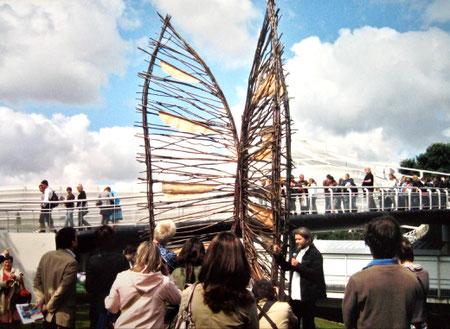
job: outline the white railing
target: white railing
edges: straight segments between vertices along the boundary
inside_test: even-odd
[[[376,186],[372,188],[363,187],[321,186],[317,187],[303,188],[309,193],[297,193],[296,189],[292,189],[290,204],[290,214],[311,214],[382,211],[441,209],[450,209],[448,189],[430,188],[423,188],[419,190],[412,187],[397,187],[391,188],[384,186]],[[34,191],[14,190],[0,191],[0,230],[20,232],[37,231],[40,226],[39,220],[42,213],[40,195]],[[120,207],[123,219],[115,221],[115,225],[132,225],[147,224],[148,214],[146,194],[128,194],[122,192],[120,198]],[[102,218],[99,207],[95,205],[100,198],[90,198],[80,201],[86,201],[88,213],[84,218],[91,226],[100,226]],[[67,210],[64,204],[68,201],[54,201],[58,206],[52,209],[51,213],[54,225],[56,229],[64,226]],[[158,219],[167,218],[176,219],[183,216],[188,209],[179,207],[165,213]],[[75,206],[73,217],[75,227],[80,227],[78,219],[80,208],[76,207],[78,200],[73,200]],[[267,202],[260,200],[252,200],[266,206]],[[114,222],[113,215],[110,223]],[[57,191],[59,196],[63,193]],[[208,210],[206,205],[204,210]]]
[[[18,199],[8,199],[0,200],[0,230],[15,231],[19,232],[34,231],[38,230],[40,226],[40,218],[43,212],[49,211],[41,208],[42,200]],[[89,198],[84,200],[76,200],[50,201],[47,203],[58,204],[55,208],[51,209],[51,216],[56,229],[63,227],[66,219],[66,213],[73,210],[73,221],[77,229],[82,227],[79,223],[79,212],[86,209],[89,212],[83,218],[93,227],[101,225],[101,220],[100,207],[95,204],[100,200],[106,200],[98,198]],[[113,204],[106,206],[114,210],[110,218],[110,223],[114,223],[117,225],[128,225],[145,224],[145,219],[148,215],[148,211],[146,207],[146,198],[144,194],[116,197],[108,200],[120,200],[119,205]],[[78,201],[87,201],[86,207],[77,207]],[[64,203],[74,203],[74,208],[65,208]],[[122,216],[120,220],[115,218],[119,213],[119,209]],[[46,222],[45,226],[48,226]]]
[[[292,188],[291,193],[290,205],[289,209],[291,214],[343,213],[349,212],[386,211],[440,209],[450,209],[448,189],[428,187],[419,188],[413,187],[391,187],[381,186],[367,187],[321,186],[319,187],[304,187],[305,193],[298,193],[297,188]]]

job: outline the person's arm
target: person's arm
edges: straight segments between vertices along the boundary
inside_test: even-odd
[[[4,249],[0,255],[0,263],[2,263],[9,254],[9,252],[11,248],[7,247],[9,248]]]
[[[283,270],[288,271],[292,269],[291,264],[285,260],[285,258],[282,252],[280,247],[278,245],[274,245],[273,250],[273,257],[275,260],[278,266],[280,266]]]
[[[106,297],[104,301],[105,307],[108,311],[115,314],[116,313],[120,310],[120,299],[118,291],[117,283],[117,277],[110,290],[110,294]]]
[[[42,284],[41,264],[40,262],[37,268],[36,273],[36,274],[34,278],[33,285],[34,294],[36,298],[36,302],[37,306],[41,308],[41,310],[44,303],[44,294]]]
[[[350,278],[346,287],[345,292],[344,298],[342,304],[342,312],[344,324],[346,329],[356,328],[359,312],[358,307],[357,288],[352,278]]]
[[[52,190],[50,188],[46,188],[44,192],[43,205],[44,208],[48,208],[50,207],[50,203],[49,202],[51,198],[52,194],[51,196]]]
[[[169,303],[169,304],[176,305],[180,304],[181,300],[181,291],[171,277],[166,279],[161,288],[161,296],[162,300]]]
[[[60,306],[66,298],[66,294],[70,292],[70,289],[74,288],[76,284],[77,278],[78,267],[78,263],[74,259],[74,261],[68,264],[64,270],[63,276],[61,281],[57,289],[47,304],[47,308],[50,313],[54,313]]]
[[[307,260],[304,255],[301,263],[299,262],[295,265],[291,263],[292,270],[293,270],[299,273],[301,277],[304,277],[312,280],[316,280],[321,278],[323,274],[323,258],[321,254],[318,250],[312,250]]]

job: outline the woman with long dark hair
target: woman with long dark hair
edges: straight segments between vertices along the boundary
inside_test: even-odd
[[[186,284],[190,284],[197,281],[198,276],[204,257],[205,253],[205,249],[203,244],[200,239],[195,237],[186,241],[177,257],[177,263],[179,266],[171,274],[176,283],[178,287],[182,290],[186,287]]]
[[[196,328],[259,328],[256,304],[251,292],[247,290],[250,279],[250,267],[245,254],[244,248],[238,237],[231,233],[225,232],[215,236],[209,247],[199,274],[199,282],[183,292],[180,308],[180,314],[185,308],[192,290],[194,289],[191,302],[192,318]]]

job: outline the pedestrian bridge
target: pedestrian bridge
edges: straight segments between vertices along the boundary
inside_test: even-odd
[[[289,203],[290,213],[293,218],[308,218],[315,215],[326,215],[331,218],[335,215],[344,214],[365,213],[381,211],[404,212],[414,212],[424,210],[441,210],[450,209],[449,194],[448,189],[433,188],[429,187],[419,189],[410,187],[396,188],[381,186],[375,186],[373,192],[366,188],[360,187],[345,188],[341,187],[316,187],[305,188],[306,193],[292,193]],[[39,228],[39,218],[41,210],[41,194],[37,189],[23,188],[0,188],[0,230],[16,232],[33,232]],[[116,190],[122,213],[122,219],[116,218],[111,218],[111,223],[115,219],[118,226],[129,226],[144,225],[148,223],[147,199],[145,194],[133,189]],[[101,216],[96,205],[99,193],[103,190],[102,186],[85,187],[88,199],[88,213],[85,218],[92,226],[99,226],[101,222]],[[56,230],[64,225],[67,210],[64,206],[64,201],[54,201],[58,206],[51,211]],[[173,219],[176,223],[178,218],[190,210],[184,207],[166,212],[161,218]],[[59,196],[65,196],[65,186],[52,187]],[[75,209],[74,222],[78,226],[77,208]],[[205,218],[205,220],[214,220],[218,218]],[[344,218],[349,216],[337,216]],[[259,199],[254,201],[260,203]]]

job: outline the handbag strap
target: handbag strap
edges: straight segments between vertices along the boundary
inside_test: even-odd
[[[189,298],[186,306],[185,309],[189,314],[190,316],[192,315],[191,310],[192,299],[198,282],[195,282],[193,285],[193,287],[189,296]]]
[[[257,307],[260,312],[258,315],[258,320],[259,320],[264,316],[265,318],[269,323],[273,329],[278,329],[278,328],[271,318],[268,316],[267,312],[275,302],[273,301],[267,301],[262,308],[258,305],[257,306]]]

